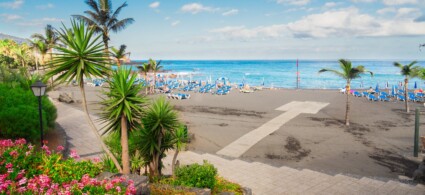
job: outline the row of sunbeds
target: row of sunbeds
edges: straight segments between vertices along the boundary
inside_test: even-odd
[[[385,92],[381,91],[373,93],[365,92],[361,92],[355,91],[353,92],[353,96],[358,97],[366,97],[368,100],[373,101],[390,101],[390,98],[393,98],[400,101],[406,101],[406,99],[404,95],[404,91],[403,90],[399,90],[398,93],[393,94],[389,94]],[[418,93],[408,92],[408,99],[409,101],[418,102],[423,102],[424,100],[425,94],[423,93]]]

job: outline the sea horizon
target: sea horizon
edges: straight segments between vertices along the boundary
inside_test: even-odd
[[[226,77],[232,84],[247,84],[251,86],[257,86],[287,88],[297,88],[297,59],[288,59],[284,60],[161,60],[163,69],[170,73],[180,74],[180,79],[199,81],[205,81],[214,82],[219,78]],[[373,78],[364,73],[361,78],[352,80],[352,88],[366,89],[371,87],[376,88],[391,88],[392,85],[397,85],[405,79],[400,74],[400,69],[392,64],[396,61],[406,65],[412,61],[408,60],[376,60],[352,60],[354,66],[363,65],[367,69],[374,73]],[[302,60],[298,59],[298,70],[300,77],[299,87],[305,89],[336,89],[345,87],[345,80],[342,79],[331,73],[323,73],[319,74],[318,71],[323,68],[339,69],[339,65],[337,60]],[[425,85],[424,81],[414,77],[409,84],[409,88],[414,88],[416,82],[417,89]],[[133,60],[134,65],[131,65],[133,70],[137,70],[137,62],[146,62],[143,60]],[[425,61],[417,61],[418,66],[425,67]]]

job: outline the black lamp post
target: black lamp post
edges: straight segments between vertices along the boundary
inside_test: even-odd
[[[41,98],[45,93],[46,88],[47,86],[39,80],[38,80],[33,84],[32,83],[31,88],[35,96],[38,97],[39,105],[39,111],[40,129],[40,136],[41,140],[40,141],[42,147],[43,145],[43,131],[42,114],[42,105]]]

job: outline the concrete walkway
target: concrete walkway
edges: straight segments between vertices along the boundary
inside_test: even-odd
[[[360,179],[350,177],[339,174],[337,175],[329,175],[307,169],[299,170],[284,166],[280,167],[275,167],[257,162],[247,162],[237,159],[232,160],[226,159],[216,155],[206,153],[202,154],[187,151],[181,152],[178,158],[181,164],[201,163],[206,160],[213,164],[217,168],[220,175],[229,180],[251,188],[254,194],[338,194],[412,194],[425,195],[425,187],[422,185],[409,185],[394,181],[385,182],[364,177]],[[61,103],[55,102],[58,112],[57,123],[64,129],[67,134],[70,149],[75,149],[82,158],[91,158],[96,157],[102,154],[102,150],[99,142],[91,131],[83,112],[71,106]],[[164,173],[171,173],[171,163],[173,152],[171,151],[164,160]],[[95,116],[94,120],[98,119]]]
[[[334,175],[329,175],[307,169],[299,170],[284,166],[280,167],[275,167],[265,164],[257,162],[247,162],[237,159],[231,160],[225,159],[215,155],[206,153],[202,154],[195,153],[190,151],[186,151],[179,154],[180,165],[196,163],[202,164],[205,159],[218,169],[218,173],[225,178],[252,189],[253,194],[263,195],[270,194],[348,194],[380,194],[384,195],[391,194],[410,194],[425,195],[425,186],[419,184],[415,186],[401,183],[396,181],[391,181],[385,182],[364,177],[360,179],[346,176],[341,174]],[[165,168],[163,173],[171,174],[171,163],[174,152],[170,152],[164,160]]]
[[[304,113],[311,114],[315,114],[323,108],[327,106],[330,103],[312,102],[305,102],[293,101],[276,109],[277,110],[286,112],[274,118],[262,125],[256,129],[242,136],[219,151],[218,150],[217,154],[237,158],[239,157],[247,151],[253,146],[263,139],[279,129],[283,125],[300,114]]]
[[[67,139],[68,145],[70,150],[76,150],[80,157],[84,159],[90,159],[96,157],[101,157],[103,153],[100,142],[92,131],[85,117],[85,113],[69,105],[55,101],[53,101],[57,109],[58,115],[56,122],[63,128],[67,135]],[[91,116],[93,121],[97,122],[96,121],[98,118],[94,116]],[[99,129],[100,125],[95,123]]]

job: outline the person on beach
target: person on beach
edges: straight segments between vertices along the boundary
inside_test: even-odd
[[[374,94],[375,92],[375,90],[371,87],[366,91],[369,93]]]

